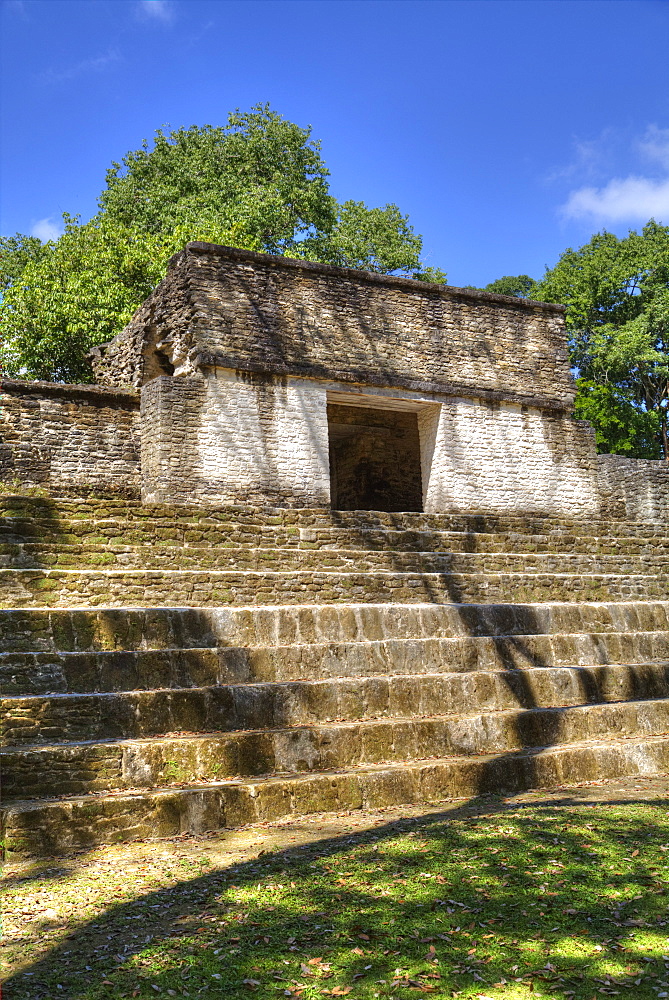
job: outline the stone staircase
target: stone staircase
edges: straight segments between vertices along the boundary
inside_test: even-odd
[[[656,523],[576,521],[536,517],[148,506],[126,501],[5,497],[0,500],[0,665],[4,696],[3,780],[5,840],[13,850],[45,854],[122,839],[196,832],[316,811],[375,807],[669,770],[669,531]]]

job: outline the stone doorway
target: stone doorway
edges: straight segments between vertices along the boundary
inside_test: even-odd
[[[336,510],[376,510],[389,512],[408,511],[423,511],[419,429],[416,412],[334,404],[327,404],[331,497],[332,508]]]

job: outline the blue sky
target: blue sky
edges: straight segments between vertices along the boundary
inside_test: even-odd
[[[2,0],[2,233],[32,232],[45,238],[58,231],[62,211],[90,218],[108,166],[159,128],[224,123],[229,111],[268,101],[282,116],[312,128],[331,173],[331,191],[338,199],[364,200],[370,206],[396,202],[423,236],[426,262],[448,271],[449,283],[483,285],[506,273],[540,276],[566,246],[582,245],[601,227],[622,235],[653,217],[669,225],[669,1],[647,0],[509,0],[333,0]]]

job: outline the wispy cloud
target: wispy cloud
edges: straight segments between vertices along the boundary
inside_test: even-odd
[[[566,180],[583,179],[594,179],[600,174],[605,164],[610,162],[612,153],[617,141],[615,130],[606,127],[595,139],[575,140],[572,147],[572,157],[570,161],[554,169],[546,178],[546,182],[550,184]]]
[[[172,23],[175,17],[176,12],[174,0],[139,0],[137,7],[137,12],[142,19],[167,24]]]
[[[640,220],[645,221],[652,217],[659,221],[669,218],[669,178],[662,180],[631,176],[626,178],[615,178],[602,188],[584,187],[572,192],[569,196],[562,210],[568,218],[593,218],[606,222],[620,222],[630,220]]]
[[[622,176],[615,176],[606,181],[601,175],[596,179],[602,182],[598,185],[590,184],[577,187],[569,193],[559,212],[564,218],[609,223],[645,221],[652,217],[658,221],[669,220],[669,130],[650,124],[643,135],[628,146],[629,166],[641,168]]]
[[[44,242],[51,241],[58,239],[64,229],[58,224],[53,222],[51,217],[47,217],[37,221],[32,227],[31,231],[31,235],[36,237]]]
[[[639,147],[642,153],[647,159],[657,162],[669,172],[669,129],[662,129],[653,124],[648,127],[644,136],[640,142]]]
[[[61,70],[47,69],[42,74],[42,79],[52,83],[57,83],[74,79],[83,75],[102,71],[120,60],[120,56],[117,50],[113,49],[103,54],[85,59]]]
[[[27,19],[27,12],[24,0],[3,0],[3,8],[8,11],[25,19]]]

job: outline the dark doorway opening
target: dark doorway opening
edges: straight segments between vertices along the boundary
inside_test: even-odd
[[[327,407],[328,414],[331,499],[333,510],[422,511],[422,488],[418,421],[416,412],[332,404]]]

